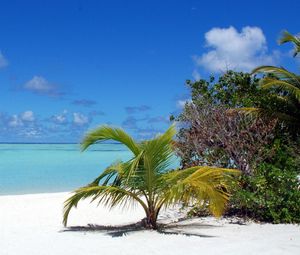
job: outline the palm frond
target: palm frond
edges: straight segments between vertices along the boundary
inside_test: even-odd
[[[294,44],[294,58],[300,51],[300,38],[297,36],[295,36],[291,34],[287,31],[283,31],[282,36],[279,40],[279,44],[282,44],[290,42]]]
[[[96,178],[95,178],[93,182],[88,185],[89,186],[98,186],[102,180],[103,181],[100,185],[104,186],[108,185],[110,182],[115,183],[116,179],[124,174],[124,163],[120,162],[115,162],[117,163],[114,163],[108,167]]]
[[[140,149],[138,145],[130,135],[129,135],[123,130],[119,128],[114,128],[107,126],[102,126],[98,128],[95,128],[97,129],[91,131],[86,134],[81,144],[81,147],[83,151],[87,149],[89,146],[98,142],[101,142],[109,140],[113,140],[121,143],[128,147],[133,153],[134,155],[138,155],[140,153]]]
[[[261,83],[263,89],[269,89],[275,87],[276,87],[282,90],[288,91],[297,98],[297,99],[300,103],[300,85],[299,88],[288,82],[284,80],[280,80],[267,77],[263,79]]]
[[[282,112],[274,111],[267,109],[263,108],[247,107],[242,107],[244,108],[240,108],[230,109],[230,111],[237,111],[242,112],[249,115],[262,117],[265,118],[269,119],[272,118],[292,123],[296,123],[297,125],[298,119],[293,116]]]
[[[134,174],[141,163],[142,160],[145,152],[144,150],[141,150],[140,153],[126,163],[129,165],[129,170],[127,176],[127,178],[133,175]]]
[[[161,203],[163,203],[167,206],[175,203],[182,202],[186,204],[204,201],[209,201],[209,207],[214,216],[219,217],[223,212],[229,197],[228,189],[229,185],[229,181],[232,177],[232,176],[240,173],[240,171],[233,169],[229,169],[210,167],[198,167],[200,166],[175,171],[165,174],[164,178],[168,184],[167,190],[164,195]]]
[[[300,86],[300,77],[297,75],[289,71],[282,67],[270,66],[259,66],[252,71],[252,74],[261,73],[271,73],[273,74],[280,79],[286,79],[291,81],[295,83],[296,86]]]
[[[145,152],[145,156],[144,159],[146,160],[145,164],[147,164],[147,168],[153,168],[157,172],[164,169],[169,166],[171,158],[172,158],[173,154],[173,150],[172,146],[173,138],[176,133],[176,130],[174,125],[172,125],[164,134],[160,135],[153,139],[142,144],[142,146]]]
[[[129,203],[135,201],[139,203],[146,211],[147,209],[146,204],[140,199],[138,195],[131,191],[113,186],[86,186],[75,190],[73,195],[65,201],[64,206],[63,218],[63,222],[64,226],[66,226],[71,209],[75,207],[76,208],[80,200],[82,200],[91,197],[91,202],[92,202],[98,199],[100,201],[97,203],[102,203],[110,208],[111,208],[121,203]]]
[[[165,134],[160,135],[153,139],[145,142],[141,145],[143,149],[144,153],[143,162],[143,166],[140,170],[140,174],[142,175],[148,190],[151,193],[161,172],[165,171],[172,162],[172,158],[174,154],[172,147],[172,141],[174,136],[176,132],[174,124],[164,133]]]
[[[297,75],[281,67],[269,66],[260,66],[252,71],[252,73],[269,73],[273,74],[276,78],[270,77],[266,77],[262,78],[260,82],[262,89],[278,88],[289,93],[292,95],[300,102],[300,76]]]

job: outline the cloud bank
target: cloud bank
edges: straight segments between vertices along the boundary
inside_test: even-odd
[[[248,72],[260,65],[270,65],[275,64],[278,55],[276,52],[268,53],[266,38],[261,28],[249,26],[242,28],[241,32],[237,31],[235,27],[223,28],[213,28],[205,34],[206,47],[208,48],[208,51],[200,56],[195,56],[194,59],[197,66],[205,69],[210,72],[224,72],[231,69],[238,71],[246,71]]]
[[[59,113],[51,115],[45,118],[38,116],[31,110],[27,110],[23,112],[10,114],[4,112],[0,112],[0,141],[5,142],[19,142],[17,141],[26,142],[40,142],[77,141],[90,126],[97,114],[89,112],[85,113],[77,112],[70,112],[66,109]]]

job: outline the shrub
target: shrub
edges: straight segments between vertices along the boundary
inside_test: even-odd
[[[252,175],[242,175],[240,178],[240,188],[237,189],[231,200],[231,205],[228,211],[228,215],[236,215],[244,217],[248,217],[256,220],[275,223],[300,223],[300,185],[299,181],[300,165],[300,155],[294,155],[296,151],[284,146],[278,146],[274,156],[271,160],[265,162],[260,164]]]
[[[184,111],[180,116],[182,127],[177,137],[176,150],[177,154],[181,159],[181,163],[182,167],[188,167],[198,165],[204,165],[231,168],[236,168],[245,173],[249,174],[256,165],[265,160],[268,154],[264,149],[267,145],[272,144],[275,136],[275,128],[277,124],[277,119],[271,120],[259,117],[255,117],[236,111],[231,111],[223,105],[214,106],[208,103],[198,106],[191,103],[186,105]]]

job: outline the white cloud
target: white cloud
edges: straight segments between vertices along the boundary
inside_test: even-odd
[[[88,124],[89,120],[89,118],[83,114],[79,113],[73,113],[73,123],[80,126],[83,125]]]
[[[66,121],[66,116],[61,114],[62,115],[58,115],[54,116],[55,121],[58,123],[65,123]]]
[[[24,126],[24,123],[27,126],[26,122],[27,123],[34,122],[35,120],[34,113],[31,111],[26,111],[20,114],[21,115],[14,114],[9,118],[8,122],[8,126],[11,127],[15,128]]]
[[[32,111],[26,111],[21,114],[21,118],[24,122],[25,121],[31,122],[35,120],[35,119],[34,115]]]
[[[8,64],[8,62],[0,50],[0,68],[6,67]]]
[[[53,93],[55,89],[53,85],[48,82],[44,77],[40,76],[34,76],[33,78],[24,84],[24,88],[33,92],[44,94],[49,94]]]
[[[13,127],[18,127],[23,126],[23,122],[22,121],[18,116],[19,115],[13,114],[15,115],[12,115],[8,123],[8,126]]]
[[[30,129],[25,130],[22,132],[22,136],[29,138],[37,138],[41,136],[41,133],[39,129],[34,128],[30,128]]]
[[[54,122],[57,124],[63,124],[67,123],[68,119],[67,120],[67,115],[68,111],[66,110],[65,110],[60,114],[58,114],[51,117],[51,118],[53,121]]]
[[[196,64],[212,72],[222,72],[230,69],[242,71],[250,71],[254,68],[260,65],[268,65],[273,64],[278,56],[274,53],[268,54],[266,39],[262,30],[258,27],[250,27],[248,26],[243,28],[239,33],[234,27],[224,28],[213,28],[205,34],[206,43],[208,48],[212,48],[208,52],[195,57]]]

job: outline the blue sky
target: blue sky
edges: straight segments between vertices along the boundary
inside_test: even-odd
[[[168,118],[170,114],[179,111],[184,101],[188,99],[188,92],[184,84],[186,79],[206,78],[211,74],[217,75],[229,69],[248,71],[257,65],[266,64],[282,65],[294,71],[299,71],[299,60],[291,58],[291,45],[277,46],[277,40],[282,30],[286,29],[293,33],[299,33],[300,22],[298,16],[300,2],[295,0],[277,1],[253,1],[249,2],[233,1],[65,1],[12,1],[1,1],[0,22],[0,142],[78,142],[87,130],[101,124],[110,124],[122,127],[139,139],[147,138],[157,132],[161,132],[169,125]]]

